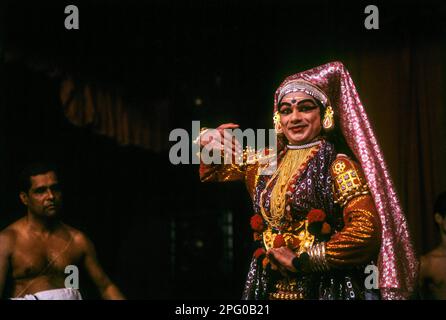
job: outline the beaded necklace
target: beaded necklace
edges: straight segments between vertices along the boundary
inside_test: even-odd
[[[287,145],[287,148],[291,150],[307,149],[308,148],[319,145],[322,143],[319,139],[319,141],[317,141],[309,143],[302,145]]]
[[[285,211],[287,190],[289,185],[298,178],[308,162],[314,155],[321,145],[321,141],[318,141],[289,150],[288,149],[278,168],[266,185],[265,188],[260,195],[260,210],[264,220],[268,223],[269,226],[280,230]],[[270,202],[270,207],[269,214],[264,207],[264,198],[267,193],[270,186],[275,180],[277,180],[271,193]]]

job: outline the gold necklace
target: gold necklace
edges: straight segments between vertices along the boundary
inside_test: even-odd
[[[285,210],[287,188],[290,182],[299,169],[307,160],[317,146],[313,146],[304,149],[288,150],[278,168],[267,184],[260,197],[261,201],[260,205],[261,213],[264,219],[270,227],[279,228],[282,217],[283,218]],[[263,205],[263,199],[270,185],[276,178],[278,177],[271,193],[269,215],[266,211]]]

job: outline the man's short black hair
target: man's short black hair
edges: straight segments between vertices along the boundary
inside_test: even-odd
[[[441,192],[437,197],[434,206],[434,213],[438,213],[442,216],[445,217],[446,215],[446,192]]]
[[[31,177],[36,175],[43,174],[50,172],[55,172],[56,176],[59,177],[58,173],[58,169],[56,165],[48,163],[36,162],[37,163],[32,163],[26,166],[21,172],[19,176],[19,191],[27,193],[31,187]]]

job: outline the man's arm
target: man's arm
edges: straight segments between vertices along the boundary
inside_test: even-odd
[[[96,252],[93,243],[83,234],[79,232],[78,236],[81,248],[83,248],[85,254],[83,263],[86,271],[98,289],[103,299],[112,300],[121,300],[125,299],[124,295],[120,291],[116,285],[111,281],[102,268],[99,263],[97,259]]]
[[[421,256],[420,261],[420,267],[418,283],[419,298],[424,300],[425,299],[429,299],[429,294],[427,286],[426,288],[426,283],[428,280],[428,276],[429,260],[428,255],[424,256]]]
[[[3,298],[3,291],[4,291],[10,266],[10,259],[12,251],[13,240],[13,236],[11,231],[2,231],[0,234],[0,298]]]

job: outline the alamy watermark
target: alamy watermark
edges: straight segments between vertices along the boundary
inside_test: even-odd
[[[67,265],[65,268],[64,273],[69,275],[65,278],[64,284],[65,288],[69,288],[79,290],[79,271],[77,266],[73,265]]]
[[[364,273],[369,275],[364,279],[364,284],[365,288],[370,290],[373,289],[378,289],[379,287],[379,270],[377,266],[375,265],[367,265],[365,268]]]
[[[64,10],[64,14],[68,14],[65,19],[64,21],[64,25],[67,30],[71,30],[73,29],[78,30],[79,28],[79,10],[77,6],[75,5],[67,5]]]
[[[200,121],[192,121],[192,131],[190,136],[188,131],[182,128],[173,129],[169,136],[169,141],[176,142],[170,149],[169,154],[169,159],[171,163],[175,165],[182,164],[198,164],[213,165],[228,164],[243,165],[258,162],[261,168],[259,173],[265,175],[270,175],[275,171],[277,163],[277,157],[276,134],[274,129],[259,129],[255,130],[250,128],[244,130],[238,129],[225,129],[221,131],[216,129],[207,129],[200,133]],[[200,144],[201,140],[208,142],[203,146]],[[246,148],[242,147],[246,140]]]
[[[368,30],[370,30],[375,29],[375,30],[379,29],[379,11],[377,6],[373,5],[368,5],[364,10],[364,14],[369,14],[364,21],[364,27]]]

